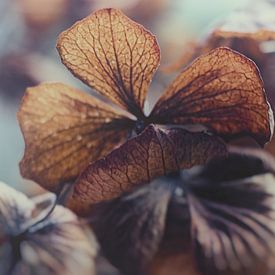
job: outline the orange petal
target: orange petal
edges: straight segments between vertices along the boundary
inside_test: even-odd
[[[244,56],[227,48],[217,48],[209,53],[198,58],[175,79],[157,103],[151,115],[151,121],[162,124],[170,123],[175,124],[200,124],[204,125],[214,132],[227,138],[240,135],[250,135],[256,139],[261,145],[269,141],[272,135],[273,123],[273,117],[272,112],[266,98],[261,77],[255,64]]]
[[[201,133],[192,133],[182,129],[178,128],[167,130],[163,130],[151,125],[138,136],[129,140],[119,148],[113,151],[103,159],[97,161],[89,165],[80,176],[76,182],[72,195],[68,203],[69,207],[79,214],[84,215],[88,214],[90,206],[101,201],[117,197],[123,192],[129,190],[135,186],[146,183],[157,177],[182,168],[188,168],[194,165],[204,163],[210,158],[217,155],[223,155],[227,152],[225,144],[218,138]]]
[[[33,180],[37,182],[47,189],[57,191],[59,187],[59,183],[66,182],[75,179],[82,170],[87,166],[89,162],[97,159],[106,154],[126,138],[128,129],[130,129],[131,121],[123,113],[116,110],[93,97],[85,93],[60,83],[45,84],[47,83],[28,89],[23,99],[18,115],[19,122],[23,133],[26,145],[24,156],[20,164],[21,174],[25,177]]]
[[[127,18],[123,13],[118,10],[112,9],[103,9],[91,14],[90,16],[78,22],[60,35],[57,45],[57,47],[63,62],[73,74],[91,87],[132,113],[137,116],[143,116],[143,107],[149,83],[150,83],[154,73],[159,64],[160,56],[159,48],[155,37],[140,25]]]

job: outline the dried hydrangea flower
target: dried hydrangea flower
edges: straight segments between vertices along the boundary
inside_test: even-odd
[[[155,37],[140,25],[132,21],[121,12],[114,9],[102,9],[78,22],[60,35],[57,46],[63,62],[71,72],[89,86],[118,106],[122,111],[96,98],[60,83],[47,83],[28,89],[23,99],[18,115],[26,146],[24,157],[20,164],[21,172],[24,177],[34,180],[49,190],[59,191],[59,183],[74,180],[87,165],[105,155],[118,145],[124,142],[131,131],[141,132],[151,123],[168,125],[202,124],[212,132],[227,139],[240,135],[251,135],[262,145],[270,139],[273,130],[271,112],[265,96],[262,80],[254,63],[242,55],[227,48],[219,48],[199,58],[179,75],[170,85],[158,101],[149,116],[145,116],[143,109],[148,87],[159,64],[160,51]]]
[[[168,274],[239,275],[243,274],[256,275],[266,275],[275,273],[275,218],[275,159],[259,150],[231,148],[229,156],[212,159],[206,166],[193,168],[186,174],[156,180],[151,184],[142,187],[113,200],[99,204],[92,210],[92,224],[105,253],[111,262],[117,266],[127,274]]]
[[[60,275],[73,275],[77,274],[90,275],[95,274],[94,260],[97,250],[97,245],[91,232],[89,239],[81,226],[80,226],[76,216],[69,210],[61,206],[56,206],[49,216],[48,214],[55,202],[55,196],[52,194],[45,194],[34,198],[33,200],[29,199],[23,194],[0,182],[0,274],[3,275],[17,275],[22,274],[26,275],[37,274],[49,275],[53,274]]]

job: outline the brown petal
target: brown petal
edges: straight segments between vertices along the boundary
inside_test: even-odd
[[[152,125],[150,125],[138,136],[129,140],[119,148],[113,151],[103,159],[97,161],[89,165],[84,171],[75,183],[73,193],[68,203],[69,207],[81,215],[87,215],[92,204],[119,196],[122,192],[126,191],[138,185],[146,183],[157,177],[182,168],[188,168],[196,164],[200,164],[204,163],[210,158],[217,155],[224,155],[227,151],[225,144],[218,138],[201,133],[192,133],[180,128],[176,129],[164,130]]]
[[[227,158],[218,158],[209,162],[205,167],[188,180],[188,190],[187,194],[192,224],[192,234],[196,259],[201,272],[206,275],[216,274],[220,275],[227,274],[238,275],[247,274],[251,275],[274,274],[275,270],[274,262],[275,258],[275,182],[274,172],[275,160],[259,151],[234,149]]]
[[[123,13],[115,9],[104,9],[94,12],[86,18],[78,22],[69,29],[61,34],[57,43],[57,47],[63,62],[74,75],[96,90],[132,113],[137,116],[143,116],[143,106],[149,83],[150,83],[154,73],[159,64],[160,56],[159,48],[156,40],[154,36],[140,25],[127,18]]]
[[[35,202],[4,184],[0,183],[1,192],[0,197],[0,274],[6,274],[17,275],[22,274],[27,275],[38,274],[49,275],[53,274],[60,275],[74,275],[78,273],[85,275],[95,274],[94,265],[94,259],[97,249],[97,245],[92,237],[90,242],[83,230],[79,225],[76,216],[70,211],[61,206],[57,206],[53,211],[49,218],[38,224],[33,219],[33,214],[37,211]],[[48,205],[49,196],[46,194],[35,200],[39,203],[40,209],[45,198],[44,206]]]
[[[135,275],[144,274],[155,254],[158,250],[163,237],[166,221],[166,216],[170,198],[173,194],[173,190],[167,182],[159,179],[154,182],[138,189],[131,193],[127,193],[110,201],[100,203],[93,208],[91,214],[92,221],[91,225],[99,241],[104,254],[113,264],[126,274],[130,274]]]
[[[89,162],[97,159],[106,154],[126,138],[128,129],[130,129],[131,121],[121,112],[119,112],[108,105],[85,93],[60,83],[45,84],[47,83],[28,89],[22,101],[18,115],[18,119],[23,133],[26,145],[24,156],[20,164],[21,174],[25,177],[34,180],[46,188],[53,191],[58,191],[60,183],[72,180],[87,166]]]
[[[255,64],[244,56],[227,48],[218,48],[197,59],[177,77],[157,103],[151,115],[151,119],[157,123],[166,124],[166,123],[181,124],[201,124],[206,126],[214,132],[227,138],[238,135],[251,135],[262,145],[271,139],[273,127],[273,115],[265,95],[262,81],[257,68]]]

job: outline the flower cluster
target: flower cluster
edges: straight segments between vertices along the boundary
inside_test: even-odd
[[[160,50],[156,39],[150,32],[115,9],[104,9],[95,12],[62,33],[57,41],[57,47],[63,63],[73,74],[97,92],[97,96],[88,94],[61,83],[45,83],[27,89],[18,113],[18,119],[26,144],[24,156],[20,164],[21,174],[60,196],[64,190],[64,185],[71,187],[71,191],[64,204],[70,210],[42,200],[37,204],[12,191],[5,191],[0,199],[0,222],[3,227],[0,232],[0,248],[11,262],[0,261],[0,274],[18,274],[23,271],[28,274],[41,268],[45,274],[93,274],[97,244],[87,240],[75,214],[87,218],[99,242],[103,255],[124,274],[260,274],[270,274],[274,272],[275,245],[274,203],[275,193],[275,160],[258,149],[248,149],[233,147],[227,144],[240,137],[250,137],[261,147],[272,138],[273,130],[273,115],[265,94],[263,82],[256,64],[240,53],[225,47],[216,48],[199,57],[179,74],[158,100],[149,115],[145,115],[144,108],[149,85],[160,62]],[[189,125],[202,125],[206,131],[190,131]],[[13,260],[7,251],[15,252]],[[4,198],[10,192],[12,199]]]

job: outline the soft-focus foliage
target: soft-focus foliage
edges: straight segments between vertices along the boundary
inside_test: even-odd
[[[80,226],[77,217],[69,210],[61,206],[56,206],[48,218],[45,218],[53,206],[55,200],[55,196],[51,194],[42,195],[31,200],[21,193],[14,190],[3,183],[0,183],[1,192],[0,199],[0,274],[7,274],[16,275],[22,274],[27,275],[36,274],[47,275],[56,274],[73,275],[78,274],[89,275],[94,274],[94,260],[96,253],[97,245],[91,233],[89,239]]]

